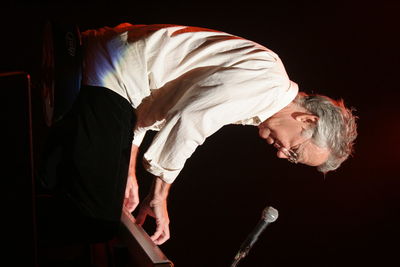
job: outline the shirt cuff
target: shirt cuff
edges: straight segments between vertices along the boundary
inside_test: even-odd
[[[143,129],[135,129],[134,131],[134,135],[133,139],[132,144],[138,146],[138,148],[141,144],[143,140],[145,135],[146,135],[147,130]]]
[[[144,155],[143,165],[146,170],[147,171],[165,182],[169,184],[172,184],[181,171],[181,169],[166,169],[155,163],[154,161],[146,159],[146,155]]]

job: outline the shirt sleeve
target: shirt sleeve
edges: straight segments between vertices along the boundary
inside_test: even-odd
[[[141,144],[144,138],[147,131],[146,129],[138,128],[140,129],[135,129],[134,131],[134,135],[133,139],[132,144],[138,146],[138,148]]]
[[[154,138],[152,143],[144,156],[145,169],[168,183],[172,183],[181,171],[186,161],[199,145],[203,144],[206,138],[225,125],[234,123],[240,120],[253,117],[259,114],[274,113],[292,101],[293,97],[282,101],[278,101],[289,86],[289,80],[279,72],[274,73],[273,69],[258,69],[227,68],[218,71],[192,86],[184,96],[169,113],[164,125]]]

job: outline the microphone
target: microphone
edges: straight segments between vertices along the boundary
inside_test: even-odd
[[[251,233],[248,235],[246,239],[242,244],[238,252],[235,257],[231,267],[235,267],[241,259],[245,257],[249,252],[252,247],[257,240],[260,235],[270,223],[274,222],[278,217],[278,211],[272,207],[268,206],[263,210],[262,215],[260,220],[258,223]]]

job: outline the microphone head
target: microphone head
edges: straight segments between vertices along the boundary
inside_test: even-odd
[[[267,222],[270,223],[274,222],[278,217],[278,211],[272,207],[268,206],[263,210],[262,215],[262,219]]]

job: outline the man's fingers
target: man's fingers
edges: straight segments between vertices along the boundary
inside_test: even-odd
[[[161,245],[162,244],[170,238],[170,235],[169,226],[167,223],[162,225],[157,226],[156,232],[155,232],[153,236],[151,236],[151,240],[157,245]]]
[[[132,188],[127,188],[125,192],[124,206],[126,207],[129,212],[133,212],[138,205],[139,204],[139,200],[138,187],[134,187]]]
[[[158,240],[162,233],[163,233],[164,229],[162,229],[162,228],[158,226],[154,234],[150,237],[153,242],[156,242]]]
[[[168,224],[164,230],[164,232],[157,241],[157,243],[155,244],[160,245],[162,244],[170,238],[170,234],[169,227]]]
[[[138,205],[139,203],[139,198],[137,190],[136,192],[128,189],[128,194],[129,195],[125,196],[124,203],[124,205],[129,212],[133,212]]]
[[[124,203],[125,208],[130,212],[133,212],[137,206],[138,206],[139,202],[131,199],[132,198],[125,198]]]
[[[139,197],[136,191],[136,194],[131,194],[128,199],[129,201],[129,203],[133,210],[138,206],[139,202]]]
[[[125,191],[125,198],[129,198],[130,193],[130,189],[128,186]]]
[[[130,205],[131,211],[129,212],[133,212],[136,208],[138,206],[139,202],[135,202],[131,203],[131,207]]]
[[[136,224],[140,225],[141,226],[142,226],[147,216],[147,211],[143,208],[142,207],[139,211],[139,212],[136,218]]]
[[[128,177],[127,183],[125,191],[125,198],[127,198],[131,195],[138,195],[138,185],[136,179],[136,177],[132,178],[133,177]]]

